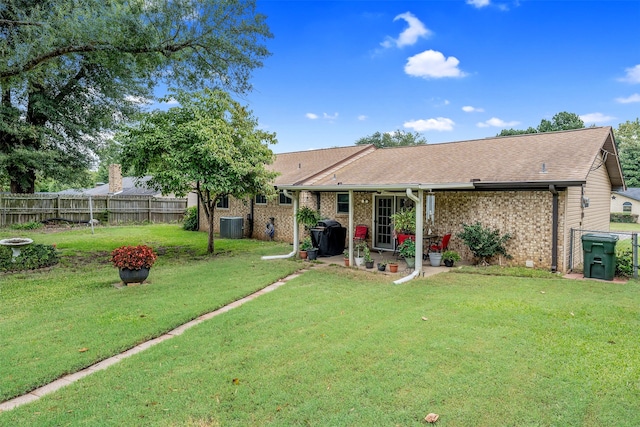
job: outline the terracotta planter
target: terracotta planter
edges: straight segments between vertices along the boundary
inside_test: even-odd
[[[345,266],[347,266],[348,268],[349,264],[349,258],[344,258],[344,262]]]
[[[126,284],[135,283],[141,283],[146,280],[149,274],[149,268],[142,268],[138,270],[132,270],[125,268],[119,268],[119,275],[122,282]]]
[[[391,264],[388,264],[390,272],[395,273],[397,272],[398,268],[398,264],[394,263],[389,263]]]
[[[308,255],[307,251],[300,250],[299,253],[300,260],[301,259],[307,259]]]

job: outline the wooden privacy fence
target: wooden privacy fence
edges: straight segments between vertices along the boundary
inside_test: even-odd
[[[183,220],[187,205],[187,198],[159,198],[148,196],[88,196],[45,194],[0,194],[0,227],[6,227],[17,223],[40,222],[55,219],[63,219],[72,222],[89,222],[93,213],[93,218],[103,223],[116,224],[139,222],[169,223]]]

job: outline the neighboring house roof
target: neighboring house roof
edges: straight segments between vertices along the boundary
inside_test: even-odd
[[[116,193],[118,195],[133,196],[150,196],[161,195],[160,191],[150,188],[145,185],[147,181],[152,177],[146,176],[138,180],[136,177],[122,177],[122,185],[123,191]],[[109,188],[109,184],[103,184],[93,188],[78,190],[65,190],[58,193],[59,194],[73,194],[82,195],[103,196],[110,195]]]
[[[625,191],[614,191],[613,193],[618,195],[632,199],[638,201],[640,201],[640,188],[627,188],[627,190]]]
[[[491,188],[544,187],[550,185],[578,185],[585,183],[590,172],[603,165],[597,163],[598,154],[603,153],[604,160],[613,188],[624,187],[621,169],[618,160],[611,127],[600,127],[567,131],[489,138],[478,140],[381,149],[373,150],[363,157],[334,169],[332,173],[319,179],[289,183],[300,188],[316,188],[340,186],[353,189],[378,187],[383,188],[418,186],[425,188]]]

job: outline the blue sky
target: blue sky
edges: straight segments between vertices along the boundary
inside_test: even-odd
[[[358,139],[378,131],[389,132],[399,129],[419,132],[431,143],[483,138],[497,135],[502,128],[524,129],[565,110],[580,115],[587,124],[618,126],[622,122],[640,117],[640,0],[564,1],[525,0],[357,1],[287,1],[257,0],[258,11],[268,16],[267,22],[275,37],[266,43],[272,54],[253,75],[254,91],[240,100],[251,109],[263,129],[276,133],[279,143],[273,148],[275,153],[351,145]]]

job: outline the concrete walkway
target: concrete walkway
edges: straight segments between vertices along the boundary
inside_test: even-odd
[[[89,375],[113,365],[128,357],[141,352],[155,345],[182,334],[186,330],[207,320],[229,311],[234,308],[238,307],[264,294],[272,291],[304,273],[307,269],[303,269],[280,280],[256,292],[212,312],[203,315],[172,330],[161,336],[138,345],[124,352],[101,361],[80,371],[60,378],[48,384],[23,395],[4,402],[0,403],[0,412],[10,410],[24,404],[32,402],[47,394],[52,393]]]

